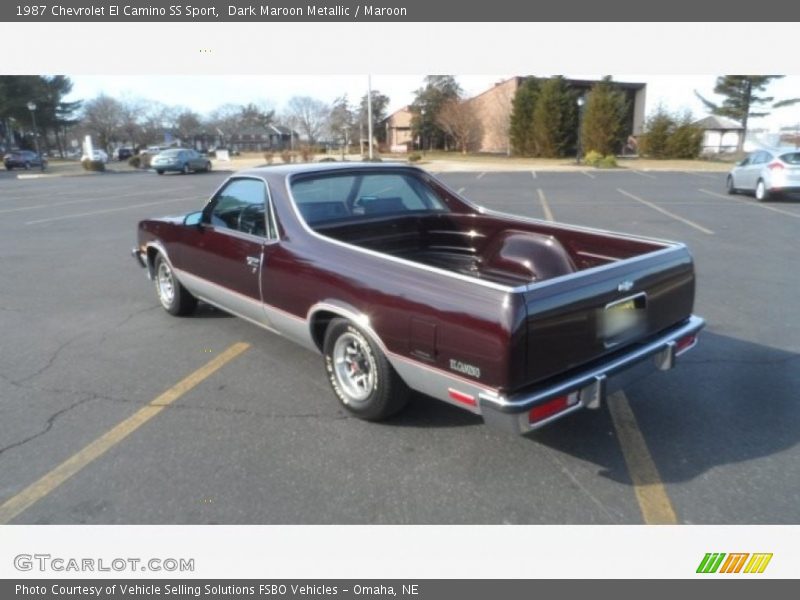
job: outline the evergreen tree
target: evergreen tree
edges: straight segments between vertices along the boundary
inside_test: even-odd
[[[535,155],[548,158],[562,157],[574,149],[577,133],[577,111],[575,93],[569,89],[563,77],[557,76],[544,81],[539,88],[532,117],[532,136],[534,145]]]
[[[527,77],[519,87],[512,102],[512,111],[510,119],[510,135],[512,151],[515,155],[524,156],[534,156],[536,151],[533,130],[533,117],[540,86],[539,80],[533,77]]]
[[[742,151],[750,118],[768,116],[770,112],[759,108],[765,105],[773,109],[800,103],[800,98],[787,99],[776,102],[774,97],[760,95],[773,80],[782,79],[783,75],[765,75],[761,76],[735,75],[725,75],[717,78],[714,93],[724,97],[722,103],[718,104],[706,99],[696,91],[695,94],[713,114],[728,117],[741,123],[744,130],[739,140],[738,151]]]
[[[624,140],[625,129],[624,124],[627,111],[627,102],[624,94],[621,90],[615,89],[610,77],[608,76],[601,81],[594,85],[587,96],[581,129],[581,143],[584,153],[594,151],[606,156],[615,154]]]
[[[645,124],[645,131],[640,141],[639,146],[641,152],[649,157],[659,159],[669,157],[668,147],[670,138],[674,131],[676,124],[674,117],[660,104],[655,112],[650,115]]]
[[[419,138],[423,149],[446,148],[448,136],[438,123],[439,112],[448,101],[457,100],[461,95],[462,90],[453,76],[445,75],[427,75],[424,80],[424,87],[418,89],[415,94],[415,99],[411,106],[411,112],[413,113],[411,126],[414,138]]]

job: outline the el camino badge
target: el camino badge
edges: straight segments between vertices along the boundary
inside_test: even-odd
[[[450,359],[449,364],[451,370],[456,371],[475,378],[480,378],[481,373],[480,368],[462,362],[454,359]]]

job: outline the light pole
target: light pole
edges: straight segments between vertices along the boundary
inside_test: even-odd
[[[38,106],[33,101],[29,101],[27,105],[32,117],[33,130],[35,147],[38,158],[40,165],[40,170],[43,171],[44,169],[44,161],[42,156],[41,156],[38,139],[38,133],[35,116],[35,112]]]
[[[583,94],[577,98],[576,102],[578,113],[578,126],[576,148],[576,163],[579,164],[581,163],[581,155],[582,151],[581,144],[582,131],[583,111],[585,100]]]

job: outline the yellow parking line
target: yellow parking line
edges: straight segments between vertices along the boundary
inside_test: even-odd
[[[95,440],[34,483],[0,505],[0,524],[7,523],[32,505],[46,496],[101,455],[158,414],[165,408],[251,346],[247,343],[239,342],[231,346],[216,357],[189,375],[103,435]]]
[[[545,215],[546,220],[550,221],[554,221],[553,214],[546,199],[544,192],[542,188],[537,188],[537,192]]]
[[[678,522],[675,512],[659,474],[626,396],[623,391],[609,395],[608,404],[610,412],[624,458],[632,481],[645,524],[674,524]]]

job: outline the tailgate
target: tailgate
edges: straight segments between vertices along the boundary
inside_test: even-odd
[[[654,252],[571,274],[567,276],[530,285],[523,293],[527,314],[526,330],[527,336],[525,378],[517,387],[542,381],[642,341],[688,318],[693,308],[695,282],[692,258],[685,246],[677,244]]]

